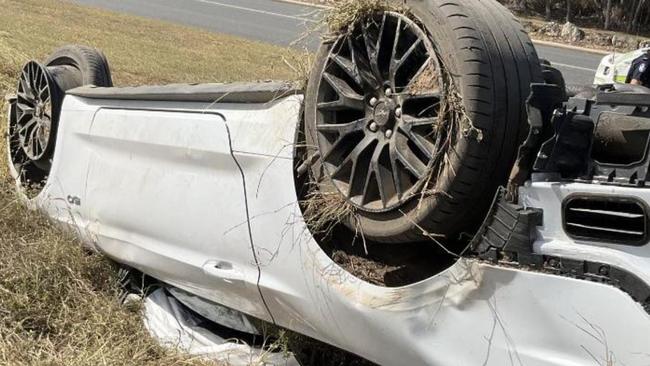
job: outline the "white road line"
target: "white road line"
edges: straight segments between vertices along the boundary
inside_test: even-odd
[[[575,69],[583,71],[591,72],[595,72],[598,70],[588,68],[571,65],[561,63],[550,61],[552,66],[558,66],[562,67]]]
[[[266,15],[279,17],[303,21],[303,22],[318,23],[318,21],[304,18],[297,16],[282,14],[263,10],[245,7],[229,4],[219,2],[210,0],[192,0],[194,1],[202,3],[230,8],[239,10],[252,12]]]

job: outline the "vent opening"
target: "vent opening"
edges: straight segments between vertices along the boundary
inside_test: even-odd
[[[647,209],[643,203],[633,198],[627,198],[591,195],[587,196],[570,197],[565,201],[563,213],[563,220],[565,232],[571,237],[576,239],[589,240],[639,246],[646,244],[648,240],[647,225]]]

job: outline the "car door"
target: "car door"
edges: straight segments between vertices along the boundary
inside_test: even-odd
[[[314,244],[310,233],[303,221],[296,193],[294,177],[296,139],[301,115],[302,95],[294,95],[259,105],[255,108],[223,110],[228,117],[235,156],[244,171],[247,190],[247,201],[250,217],[251,234],[261,272],[259,287],[276,323],[303,334],[334,344],[347,337],[338,323],[342,320],[336,318],[330,295],[315,267],[319,255],[326,255]]]
[[[121,101],[93,101],[101,106],[96,109],[89,132],[85,139],[91,152],[85,198],[90,231],[99,249],[111,256],[159,279],[213,301],[263,319],[269,319],[257,288],[258,268],[250,245],[242,174],[231,153],[229,132],[223,115],[186,103],[133,102]]]

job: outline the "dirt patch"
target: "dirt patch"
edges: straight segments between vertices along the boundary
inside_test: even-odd
[[[427,242],[387,244],[368,241],[365,248],[361,244],[347,228],[338,225],[333,231],[331,236],[327,238],[318,238],[322,248],[337,264],[356,277],[375,285],[389,287],[401,287],[427,279],[443,271],[456,262],[456,257],[442,250],[434,242]]]
[[[386,285],[387,274],[391,273],[399,269],[399,266],[391,266],[363,256],[348,253],[342,250],[337,250],[332,253],[332,259],[338,264],[356,277],[361,278],[370,283],[381,286]]]

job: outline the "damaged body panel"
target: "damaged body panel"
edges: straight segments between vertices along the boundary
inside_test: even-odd
[[[180,98],[175,88],[159,91],[150,100],[128,101],[129,89],[124,98],[95,94],[97,89],[77,90],[67,97],[63,107],[67,119],[59,131],[59,144],[67,148],[58,149],[54,161],[74,161],[73,165],[53,166],[47,184],[34,202],[60,221],[75,225],[90,244],[119,262],[135,267],[158,278],[164,278],[173,284],[265,320],[271,320],[257,289],[258,268],[251,247],[249,230],[244,224],[248,219],[242,171],[232,148],[230,124],[246,123],[246,119],[274,116],[271,106],[262,106],[255,112],[239,113],[243,104],[228,106],[220,103],[220,110],[204,100],[205,88],[212,94],[230,95],[233,86],[202,87],[197,88],[196,98],[184,101],[170,102],[162,96]],[[259,100],[262,91],[267,92],[266,101],[274,97],[268,93],[268,85],[247,85],[248,91],[242,101]],[[280,100],[275,105],[296,105],[295,101]],[[282,92],[282,87],[274,86],[271,91]],[[75,197],[72,205],[68,197]]]
[[[257,318],[271,322],[347,350],[382,365],[406,364],[411,365],[585,365],[614,357],[620,364],[639,365],[648,360],[650,316],[637,300],[612,285],[509,266],[496,265],[477,259],[459,258],[450,268],[421,282],[397,288],[380,287],[356,278],[325,254],[305,223],[295,186],[294,144],[300,123],[302,95],[293,94],[267,100],[247,102],[244,94],[239,101],[209,103],[188,100],[168,101],[119,99],[119,88],[113,97],[89,96],[80,91],[67,96],[62,111],[65,121],[59,131],[54,162],[47,184],[32,203],[54,218],[78,231],[88,244],[113,258],[183,290]],[[538,254],[596,261],[627,269],[649,284],[648,247],[624,247],[575,241],[564,234],[561,221],[563,199],[575,193],[610,194],[635,197],[650,203],[650,198],[637,189],[574,183],[532,182],[520,188],[521,205],[543,211],[543,220],[534,228],[533,249]]]

